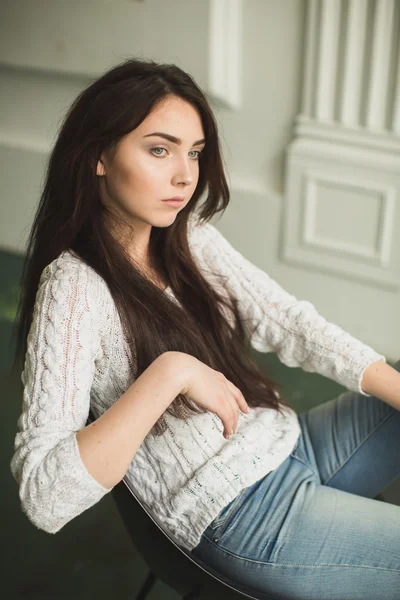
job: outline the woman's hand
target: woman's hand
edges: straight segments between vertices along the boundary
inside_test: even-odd
[[[197,404],[214,413],[221,419],[224,427],[223,435],[227,440],[236,431],[240,410],[244,413],[248,413],[249,409],[248,405],[240,390],[220,372],[211,368],[207,365],[189,354],[178,352],[171,352],[172,355],[171,360],[180,365],[185,373],[185,380],[181,393],[187,396]]]

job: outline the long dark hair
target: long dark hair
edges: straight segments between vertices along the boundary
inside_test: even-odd
[[[17,332],[14,367],[23,365],[39,281],[43,269],[63,251],[71,249],[104,279],[115,302],[134,361],[136,378],[161,354],[169,350],[187,353],[222,373],[241,390],[249,405],[270,407],[282,412],[282,406],[289,403],[276,392],[282,386],[263,375],[249,355],[249,344],[234,298],[224,299],[203,277],[192,256],[188,242],[188,220],[196,210],[199,224],[205,223],[228,206],[230,195],[223,167],[216,121],[206,97],[190,75],[174,65],[128,59],[107,72],[81,92],[70,108],[62,124],[48,162],[44,187],[29,237],[20,284],[21,294],[14,328]],[[171,96],[179,97],[190,103],[199,113],[207,142],[200,159],[198,184],[190,201],[178,214],[173,224],[165,228],[152,227],[149,250],[151,263],[169,284],[181,307],[146,277],[129,259],[123,247],[110,232],[104,217],[108,209],[101,203],[96,166],[102,152],[116,147],[121,138],[136,128],[160,102]],[[181,393],[167,410],[180,419],[190,411],[199,412],[205,411]],[[231,325],[220,309],[224,304],[235,318],[235,327]],[[162,433],[164,426],[162,416],[151,431],[156,434]],[[207,197],[199,208],[199,201],[207,187]]]

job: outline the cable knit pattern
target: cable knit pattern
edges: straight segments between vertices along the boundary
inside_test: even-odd
[[[39,283],[23,372],[21,377],[24,387],[22,411],[19,419],[11,470],[18,483],[22,509],[37,527],[54,534],[67,523],[99,501],[110,489],[103,487],[89,474],[81,459],[75,434],[86,425],[90,406],[96,416],[100,416],[122,395],[135,379],[135,366],[128,361],[128,346],[114,302],[105,281],[71,251],[65,251],[44,269]],[[190,550],[198,544],[202,533],[219,512],[245,488],[275,469],[290,455],[301,432],[296,412],[288,407],[282,416],[273,409],[257,408],[240,415],[237,432],[230,440],[224,440],[222,422],[212,413],[195,414],[181,420],[165,412],[166,430],[160,437],[146,436],[128,469],[127,476],[148,505],[183,546]],[[322,317],[309,301],[300,301],[285,291],[263,271],[244,258],[212,224],[200,225],[191,219],[188,232],[189,243],[197,264],[207,280],[221,292],[233,294],[239,301],[238,307],[252,346],[259,351],[276,353],[284,364],[321,374],[367,396],[361,389],[362,374],[370,363],[386,358]],[[178,302],[171,289],[164,291]]]

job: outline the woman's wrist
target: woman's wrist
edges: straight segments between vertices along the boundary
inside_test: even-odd
[[[373,362],[365,369],[362,380],[361,387],[364,392],[377,397],[400,411],[400,373],[382,360]]]
[[[176,383],[177,395],[181,393],[185,395],[190,380],[192,369],[192,363],[195,357],[179,351],[168,351],[160,355],[156,360],[164,370],[167,378]]]

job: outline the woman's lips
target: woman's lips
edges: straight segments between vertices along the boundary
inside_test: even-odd
[[[182,205],[184,201],[182,200],[162,200],[163,203],[169,205],[167,206],[176,207],[174,208],[178,207],[182,206]]]

